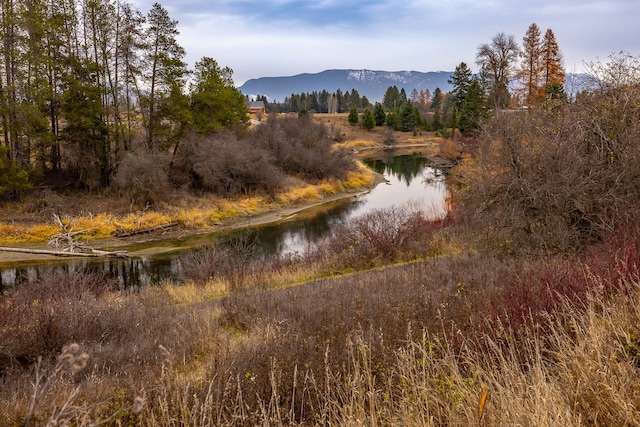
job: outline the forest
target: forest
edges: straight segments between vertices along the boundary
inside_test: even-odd
[[[177,42],[177,24],[158,3],[145,15],[126,2],[68,0],[55,2],[29,0],[2,2],[2,33],[0,107],[3,133],[2,178],[0,192],[16,197],[35,184],[61,188],[71,185],[83,190],[99,190],[110,185],[129,155],[167,157],[167,167],[177,165],[182,141],[190,135],[204,135],[224,129],[241,130],[248,122],[245,98],[233,87],[232,70],[221,66],[212,58],[204,57],[190,70],[184,61],[185,51]]]
[[[391,88],[380,106],[349,106],[349,122],[366,138],[370,118],[393,131],[394,115],[420,138],[431,138],[452,163],[446,180],[451,191],[448,216],[436,220],[409,205],[378,210],[338,225],[333,232],[301,253],[265,256],[249,239],[199,250],[185,262],[186,282],[122,290],[116,280],[91,272],[53,273],[25,283],[0,296],[0,424],[9,426],[62,425],[92,426],[419,425],[640,425],[640,228],[640,58],[623,51],[587,65],[588,80],[578,93],[565,93],[561,54],[552,32],[531,24],[519,45],[514,36],[499,33],[476,51],[477,75],[462,61],[450,78],[454,89],[422,103]],[[145,204],[178,187],[216,193],[238,203],[242,196],[264,194],[276,197],[292,176],[319,183],[342,179],[360,166],[341,141],[309,112],[269,117],[253,130],[246,128],[245,100],[231,85],[231,71],[207,57],[199,61],[189,80],[175,36],[176,24],[158,4],[145,17],[126,6],[97,1],[34,2],[3,2],[2,101],[4,138],[3,192],[17,199],[35,183],[71,183],[84,193],[119,186]],[[410,120],[421,107],[432,130]],[[238,110],[212,107],[225,95]]]

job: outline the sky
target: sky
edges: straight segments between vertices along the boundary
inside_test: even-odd
[[[640,0],[338,0],[128,0],[146,16],[154,2],[159,2],[178,23],[178,41],[187,53],[185,59],[191,67],[204,56],[214,58],[221,67],[230,67],[237,87],[252,78],[295,75],[305,73],[316,73],[330,69],[362,69],[392,71],[453,71],[460,62],[464,62],[475,72],[479,70],[474,60],[478,47],[500,32],[513,36],[520,45],[529,25],[535,22],[543,34],[549,28],[553,30],[562,53],[566,72],[584,72],[592,62],[607,63],[610,55],[623,51],[634,56],[640,56]]]

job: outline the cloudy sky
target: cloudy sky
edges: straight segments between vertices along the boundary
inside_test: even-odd
[[[535,21],[544,33],[548,27],[553,30],[565,60],[565,67],[568,72],[582,72],[585,64],[597,60],[606,62],[610,54],[623,51],[640,56],[640,0],[336,0],[159,0],[161,4],[178,23],[179,43],[185,48],[190,66],[204,56],[212,57],[222,66],[232,67],[235,84],[240,85],[249,79],[270,76],[288,76],[303,73],[314,73],[329,69],[364,69],[394,71],[406,70],[425,71],[453,70],[463,60],[476,72],[475,56],[478,46],[500,32],[513,35],[520,44],[529,25]],[[130,0],[145,16],[155,0]]]

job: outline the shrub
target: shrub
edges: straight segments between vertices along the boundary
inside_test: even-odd
[[[408,205],[379,209],[355,218],[340,226],[328,237],[317,243],[316,248],[311,251],[310,258],[325,259],[331,259],[335,268],[361,268],[401,260],[408,260],[428,254],[434,249],[430,242],[436,242],[433,238],[437,230],[441,228],[443,222],[429,220],[425,213]]]
[[[619,228],[636,222],[640,211],[636,202],[640,197],[640,146],[636,143],[640,138],[640,93],[638,81],[633,85],[609,85],[581,94],[575,103],[551,110],[536,110],[498,114],[483,130],[484,140],[479,161],[473,171],[468,171],[468,187],[474,189],[466,193],[467,205],[487,219],[494,242],[512,250],[539,250],[555,252],[582,250],[590,244],[599,241]]]
[[[160,154],[148,154],[128,153],[119,165],[115,174],[113,181],[114,186],[120,191],[130,195],[138,203],[144,205],[166,200],[171,190],[171,186],[168,175],[169,169],[169,160],[166,155]]]
[[[246,195],[262,191],[272,194],[279,188],[283,179],[283,173],[273,164],[273,156],[267,151],[259,147],[252,146],[249,140],[239,139],[232,133],[220,133],[206,136],[194,136],[184,143],[182,158],[183,163],[182,167],[189,170],[193,187],[211,191],[222,196]]]
[[[252,146],[263,148],[274,156],[276,165],[286,173],[310,180],[318,180],[334,178],[339,179],[344,179],[349,171],[355,169],[355,162],[345,149],[335,147],[324,125],[315,123],[310,116],[294,117],[284,117],[270,116],[268,121],[254,131],[250,138]]]
[[[117,281],[107,280],[103,276],[91,274],[65,274],[57,273],[32,283],[26,283],[19,285],[14,293],[3,301],[10,313],[0,331],[0,340],[13,360],[22,363],[33,363],[37,355],[49,355],[54,353],[69,341],[75,339],[98,340],[106,325],[101,324],[102,319],[91,315],[92,306],[105,294],[118,288]]]

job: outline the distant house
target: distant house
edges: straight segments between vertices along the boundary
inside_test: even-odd
[[[252,114],[264,114],[265,112],[265,106],[263,101],[253,101],[255,102],[250,102],[249,107],[249,113]]]

